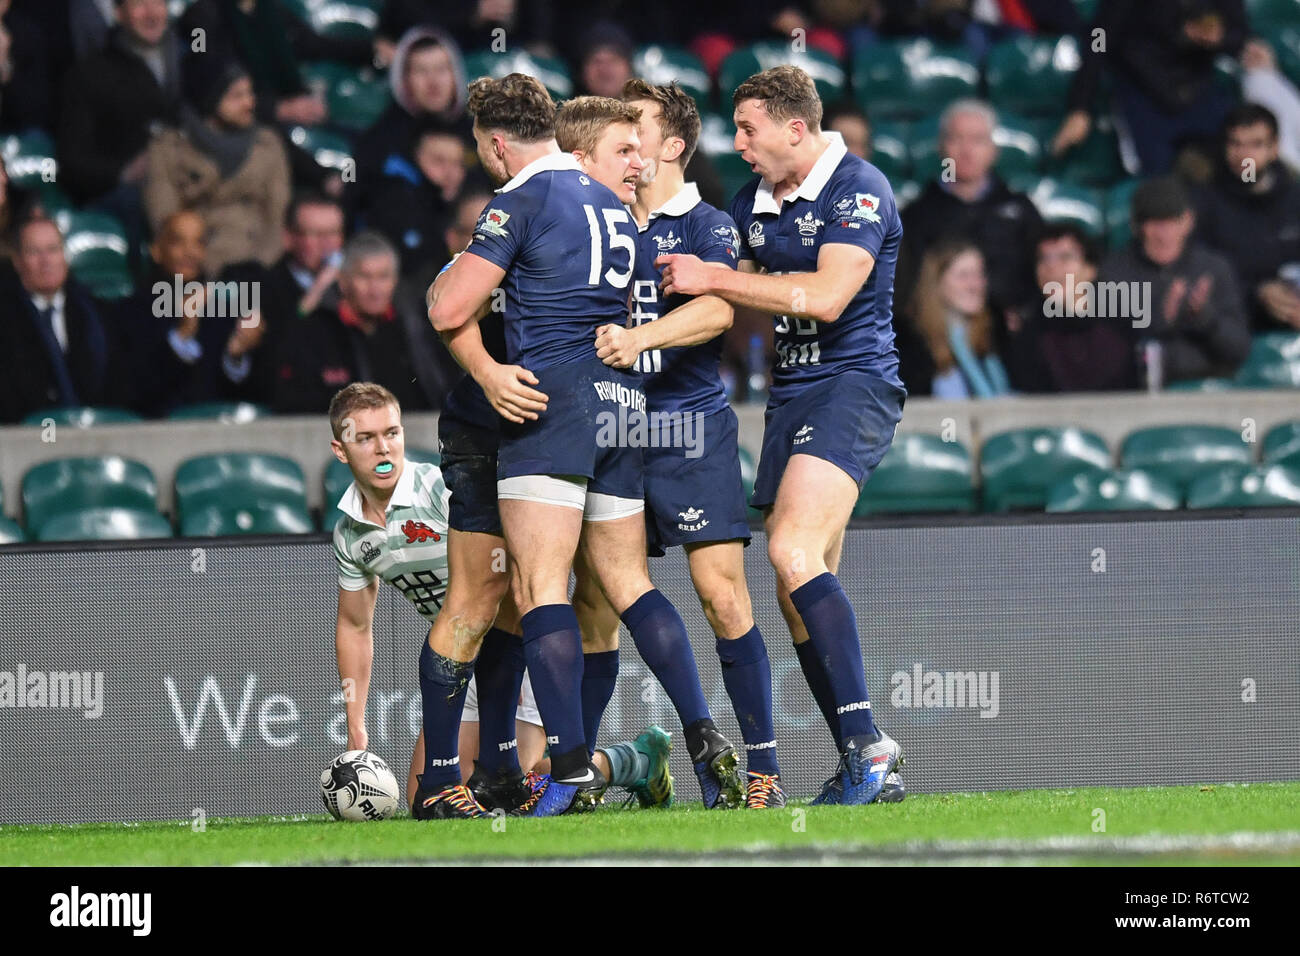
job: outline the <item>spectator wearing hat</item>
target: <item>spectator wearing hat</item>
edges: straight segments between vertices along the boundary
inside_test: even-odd
[[[1232,264],[1241,283],[1252,325],[1255,331],[1295,331],[1300,325],[1300,184],[1279,158],[1278,124],[1273,114],[1264,107],[1250,102],[1235,109],[1225,122],[1223,161],[1213,182],[1197,193],[1197,238]]]
[[[184,111],[181,127],[161,134],[149,148],[149,171],[144,192],[146,214],[155,233],[173,212],[183,208],[199,211],[208,227],[206,272],[216,275],[229,264],[252,259],[269,268],[283,252],[282,224],[290,196],[290,174],[286,155],[277,133],[255,123],[255,99],[250,75],[237,61],[231,61],[211,71],[194,70],[187,76],[193,108]]]
[[[1130,303],[1139,303],[1128,317],[1148,359],[1146,369],[1148,383],[1232,376],[1247,356],[1250,346],[1250,331],[1231,264],[1221,256],[1191,241],[1196,218],[1184,186],[1173,176],[1146,181],[1134,193],[1131,210],[1134,238],[1127,246],[1111,254],[1102,264],[1099,281],[1128,283]]]

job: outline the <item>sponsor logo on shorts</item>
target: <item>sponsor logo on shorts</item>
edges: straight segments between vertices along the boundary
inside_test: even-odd
[[[805,443],[812,440],[812,433],[815,426],[803,425],[796,434],[793,440],[793,444],[797,445]]]
[[[689,507],[686,511],[679,512],[679,516],[683,521],[677,525],[679,530],[690,532],[698,531],[709,525],[709,519],[701,520],[704,514],[704,510],[693,507]]]
[[[406,537],[406,543],[423,543],[431,540],[437,542],[441,540],[441,535],[432,528],[423,522],[409,520],[402,525],[400,530]]]

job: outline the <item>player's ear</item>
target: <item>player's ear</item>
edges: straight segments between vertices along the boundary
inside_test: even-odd
[[[349,463],[341,441],[334,439],[330,443],[331,449],[337,459],[341,462],[345,464]]]
[[[673,137],[665,141],[663,161],[672,161],[676,160],[683,154],[685,146],[684,140],[678,137]]]

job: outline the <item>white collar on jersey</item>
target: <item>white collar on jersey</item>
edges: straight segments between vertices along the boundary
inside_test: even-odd
[[[677,193],[659,207],[649,213],[646,224],[638,227],[638,232],[644,232],[655,218],[661,216],[669,216],[678,217],[684,215],[702,201],[696,184],[688,181]],[[630,213],[632,207],[625,207]]]
[[[816,199],[827,182],[847,153],[847,149],[840,133],[826,130],[823,134],[830,142],[799,187],[783,197],[783,202],[791,202],[800,198],[811,200]],[[752,210],[754,214],[768,213],[780,215],[781,208],[775,201],[773,195],[773,185],[761,179],[756,191]]]
[[[415,462],[405,459],[403,465],[402,471],[388,505],[388,510],[398,507],[405,507],[414,504]],[[353,481],[340,499],[337,506],[340,511],[358,522],[374,525],[364,514],[364,502],[355,481]]]
[[[563,152],[548,153],[531,162],[522,169],[508,182],[495,192],[500,193],[510,191],[522,185],[534,175],[545,171],[562,170],[580,170],[580,166],[571,153]]]

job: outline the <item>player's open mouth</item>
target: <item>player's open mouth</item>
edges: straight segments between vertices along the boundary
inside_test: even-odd
[[[376,474],[382,477],[385,477],[392,473],[394,466],[392,462],[386,461],[377,465],[374,470]]]

